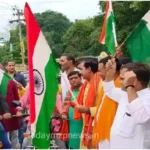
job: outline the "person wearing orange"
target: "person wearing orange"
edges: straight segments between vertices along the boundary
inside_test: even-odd
[[[97,59],[91,58],[85,58],[79,65],[80,71],[82,75],[82,77],[86,80],[82,86],[78,95],[77,99],[77,103],[74,110],[74,118],[75,120],[79,120],[83,119],[83,126],[81,138],[80,144],[80,148],[85,148],[83,149],[90,148],[91,148],[91,144],[92,128],[92,123],[94,118],[96,107],[97,101],[96,103],[97,94],[99,83],[101,80],[100,76],[97,74],[98,68],[98,63]]]
[[[118,103],[114,101],[104,94],[103,83],[102,85],[99,92],[98,103],[96,113],[94,120],[94,124],[92,140],[92,146],[95,148],[103,149],[107,149],[109,148],[110,130],[115,116],[118,105]],[[115,86],[119,88],[120,86],[119,72],[122,65],[129,62],[129,60],[125,58],[120,59],[122,60],[116,59],[116,65],[117,63],[116,71],[114,79]],[[107,56],[99,61],[99,65],[98,70],[104,82],[106,74],[107,71],[105,67],[106,63],[111,59],[111,56]]]

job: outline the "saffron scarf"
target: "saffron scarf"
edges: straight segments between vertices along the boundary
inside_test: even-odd
[[[95,106],[97,93],[98,86],[101,79],[99,75],[97,73],[95,74],[94,74],[89,84],[90,84],[86,98],[85,97],[85,102],[83,102],[84,98],[84,94],[86,87],[88,83],[86,80],[85,82],[82,86],[79,93],[77,98],[77,102],[79,105],[83,105],[88,108]],[[91,137],[92,133],[92,123],[94,118],[92,117],[91,116],[91,115],[86,113],[84,118],[83,135],[83,141],[82,141],[84,146],[88,146],[89,142],[89,137]],[[74,119],[77,120],[81,120],[82,118],[82,114],[78,112],[76,108],[74,110]]]

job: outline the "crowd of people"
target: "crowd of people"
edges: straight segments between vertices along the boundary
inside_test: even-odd
[[[6,149],[11,149],[9,148],[16,149],[21,148],[23,143],[23,134],[26,130],[27,126],[26,127],[26,123],[24,123],[24,118],[22,118],[22,110],[19,109],[19,107],[14,107],[12,102],[15,100],[18,101],[22,102],[22,98],[24,94],[26,91],[27,86],[28,86],[22,74],[16,72],[15,65],[15,61],[11,60],[10,60],[5,63],[4,68],[2,65],[1,69],[7,73],[12,79],[7,83],[6,81],[6,93],[5,98],[5,100],[3,95],[2,97],[2,91],[0,91],[1,92],[0,101],[1,114],[0,114],[2,117],[0,124],[1,134],[0,143],[1,141],[1,148]],[[25,112],[28,109],[24,109]]]
[[[59,83],[59,89],[57,93],[56,104],[51,120],[51,126],[53,126],[51,133],[56,135],[52,138],[59,149],[126,149],[135,149],[133,148],[141,149],[150,148],[150,91],[149,87],[150,75],[150,69],[148,65],[143,63],[133,63],[130,58],[120,56],[118,57],[114,57],[102,52],[98,58],[90,57],[84,57],[76,60],[71,54],[64,54],[60,57],[59,64],[61,68],[61,71]],[[0,127],[2,132],[0,141],[3,143],[2,148],[5,149],[11,148],[16,149],[24,148],[28,145],[23,136],[26,131],[30,131],[30,116],[23,118],[21,117],[24,112],[29,112],[30,101],[29,90],[29,85],[21,74],[15,71],[15,62],[11,60],[5,64],[4,69],[8,75],[12,77],[15,81],[9,81],[7,89],[7,94],[5,99],[0,95],[0,105],[1,115],[3,118],[0,123]],[[14,107],[12,105],[12,100],[19,100],[22,106]],[[17,117],[12,117],[13,114]]]
[[[150,75],[150,69],[148,65],[143,63],[133,63],[130,58],[126,58],[121,56],[115,57],[110,56],[103,52],[98,59],[91,57],[80,58],[75,64],[75,58],[67,54],[62,55],[59,62],[62,70],[60,87],[57,98],[57,102],[56,106],[59,114],[65,121],[57,123],[53,125],[60,126],[55,133],[60,133],[55,140],[57,147],[67,149],[116,149],[128,149],[132,149],[136,148],[141,149],[146,148],[150,148],[150,138],[149,134],[150,126],[150,91],[149,87]],[[62,101],[62,106],[60,105],[60,101]]]

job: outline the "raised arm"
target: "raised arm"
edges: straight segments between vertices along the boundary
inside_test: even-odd
[[[131,115],[134,119],[137,124],[142,124],[147,122],[150,121],[150,97],[148,97],[144,99],[142,99],[138,97],[136,92],[135,89],[131,88],[128,88],[128,96],[131,97],[137,96],[127,105],[127,108],[129,112],[128,116],[129,115]],[[129,97],[129,102],[131,100]],[[149,92],[150,94],[150,89]]]
[[[107,72],[106,75],[104,85],[104,90],[105,94],[113,100],[119,103],[121,97],[121,93],[122,93],[120,88],[116,88],[114,84],[114,79],[116,71],[116,64],[115,59],[111,59],[113,60],[109,60],[105,67],[106,67]]]
[[[120,88],[116,88],[114,84],[114,81],[109,81],[111,82],[104,82],[104,91],[106,95],[114,101],[118,103],[119,103],[119,102],[121,98],[121,94],[122,92]]]
[[[133,117],[136,123],[138,124],[142,124],[147,122],[150,121],[150,94],[149,96],[150,92],[150,89],[148,88],[143,89],[143,92],[141,96],[138,96],[138,94],[135,88],[135,86],[134,86],[137,79],[135,74],[131,71],[130,71],[125,74],[125,79],[124,84],[125,84],[128,96],[129,105],[128,103],[127,108],[129,112],[129,114],[128,115]]]

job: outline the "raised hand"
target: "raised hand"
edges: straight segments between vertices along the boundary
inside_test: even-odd
[[[113,58],[107,62],[105,66],[107,74],[106,72],[106,74],[105,81],[108,82],[113,80],[114,78],[114,76],[116,72],[116,63],[115,58]]]
[[[137,81],[137,79],[136,74],[132,71],[128,71],[125,73],[124,82],[123,80],[125,88],[126,86],[131,85],[135,86]]]
[[[115,48],[117,58],[120,58],[122,55],[122,51],[120,46],[119,46]]]

